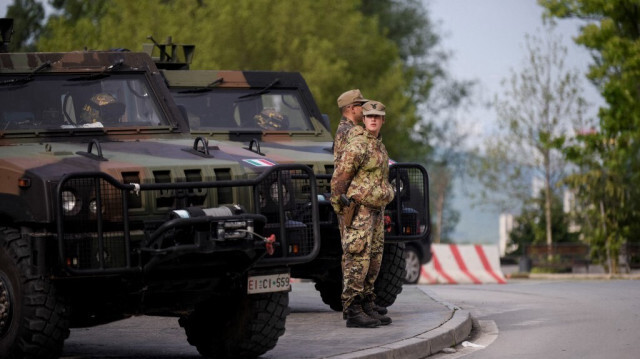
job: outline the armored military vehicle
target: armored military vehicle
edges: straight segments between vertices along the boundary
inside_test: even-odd
[[[298,72],[190,70],[189,63],[194,49],[193,45],[177,45],[170,40],[163,44],[146,44],[143,50],[152,56],[163,73],[176,102],[188,120],[193,136],[206,138],[219,144],[252,151],[258,156],[273,163],[305,165],[312,169],[317,179],[319,202],[319,221],[321,236],[320,254],[312,261],[291,267],[293,277],[312,279],[324,302],[337,311],[343,310],[340,296],[342,289],[341,256],[342,251],[336,217],[330,204],[330,181],[333,170],[333,139],[327,116],[322,115],[303,77]],[[396,198],[385,211],[386,232],[382,268],[376,283],[377,305],[390,306],[401,291],[406,274],[403,252],[406,242],[412,249],[430,247],[430,233],[428,199],[428,178],[426,170],[419,164],[393,163],[390,168],[390,180],[396,190]]]
[[[146,53],[84,51],[63,53],[0,53],[0,358],[54,358],[60,355],[71,328],[92,326],[140,314],[177,317],[189,341],[202,355],[214,358],[256,357],[274,347],[285,329],[290,287],[290,264],[310,262],[319,252],[319,221],[317,185],[313,172],[305,165],[272,163],[254,151],[192,135],[152,59]]]

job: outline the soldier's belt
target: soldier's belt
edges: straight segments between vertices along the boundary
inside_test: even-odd
[[[362,204],[358,204],[363,207],[372,214],[378,216],[376,215],[380,215],[384,211],[384,207],[373,207]]]

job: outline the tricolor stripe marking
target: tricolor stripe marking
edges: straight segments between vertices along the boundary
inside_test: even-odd
[[[251,165],[258,167],[268,167],[276,165],[276,163],[270,161],[265,159],[244,159],[243,161]]]

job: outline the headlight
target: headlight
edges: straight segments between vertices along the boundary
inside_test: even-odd
[[[404,181],[400,180],[399,183],[399,187],[400,193],[404,192]],[[396,181],[395,177],[390,183],[393,188],[394,192],[397,190]]]
[[[89,210],[92,216],[97,214],[97,201],[96,199],[92,199],[89,203]],[[101,212],[103,215],[104,213],[104,207],[103,205]]]
[[[73,215],[79,212],[81,205],[80,201],[72,191],[66,190],[61,192],[62,204],[62,209],[66,215]]]

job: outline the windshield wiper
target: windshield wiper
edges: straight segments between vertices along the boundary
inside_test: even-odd
[[[95,73],[87,75],[80,76],[68,79],[67,81],[90,81],[97,80],[111,76],[109,73],[115,71],[124,65],[123,59],[120,59],[99,73]]]
[[[240,96],[238,99],[244,99],[261,95],[269,92],[269,90],[279,82],[278,78],[264,88],[256,92]]]
[[[41,71],[46,68],[51,68],[51,64],[49,60],[35,69],[27,76],[23,78],[15,78],[7,80],[0,82],[0,86],[7,86],[25,84],[29,82],[33,81],[34,77],[35,74]]]
[[[68,79],[67,81],[90,81],[97,80],[109,77],[110,75],[106,73],[95,73],[97,74],[93,74],[76,77]]]
[[[220,77],[205,87],[203,87],[192,89],[182,90],[177,92],[178,94],[197,93],[211,92],[214,88],[223,83],[223,81],[224,81],[222,77]]]

